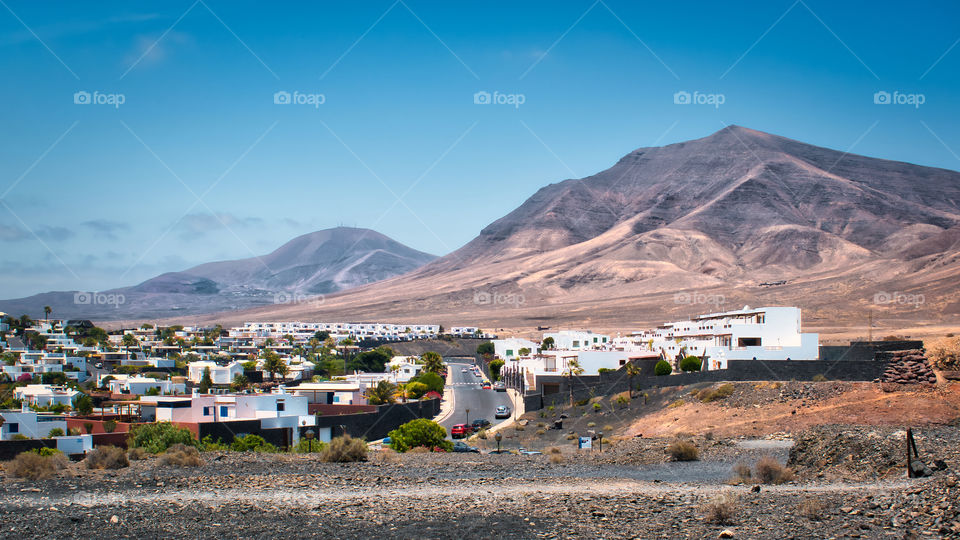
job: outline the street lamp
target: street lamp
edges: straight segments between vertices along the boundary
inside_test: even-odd
[[[495,434],[495,438],[497,443],[497,453],[500,454],[501,446],[502,435],[499,431]]]
[[[599,452],[602,453],[602,446],[603,432],[601,431],[599,432],[598,433],[598,440]]]
[[[466,417],[466,425],[468,426],[470,425],[469,421],[469,417],[470,409],[468,408],[465,409]]]
[[[315,436],[315,432],[312,430],[307,430],[304,434],[308,441],[308,448],[309,448],[308,452],[312,453],[312,440]]]

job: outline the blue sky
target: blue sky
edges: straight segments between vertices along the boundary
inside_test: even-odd
[[[189,1],[92,3],[1,0],[0,5],[0,271],[0,298],[18,297],[48,290],[104,290],[207,261],[266,253],[299,234],[339,225],[371,227],[415,248],[440,255],[456,249],[546,184],[599,172],[635,148],[702,137],[733,123],[859,154],[960,170],[960,45],[960,7],[954,2],[795,1],[682,3],[594,2],[303,2]],[[678,90],[706,100],[722,95],[722,105],[673,103]],[[922,105],[873,103],[877,91]],[[475,104],[476,92],[523,104]],[[278,90],[305,103],[275,104]]]

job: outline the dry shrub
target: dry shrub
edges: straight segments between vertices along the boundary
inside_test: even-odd
[[[334,438],[324,450],[320,454],[320,461],[337,463],[367,461],[368,445],[361,439],[356,439],[348,435]]]
[[[141,460],[146,458],[149,454],[143,448],[139,447],[135,447],[128,450],[127,453],[129,460]]]
[[[758,480],[766,484],[780,484],[788,482],[794,479],[794,473],[789,469],[779,463],[775,458],[768,456],[764,456],[755,464],[755,473]]]
[[[373,462],[379,465],[383,465],[397,463],[399,460],[399,454],[391,448],[382,448],[380,451],[373,453]],[[413,452],[418,448],[424,448],[422,447],[416,447],[409,452]]]
[[[698,397],[702,402],[707,403],[727,398],[734,392],[734,385],[727,383],[714,387],[704,389],[698,393]]]
[[[536,435],[541,436],[545,434],[547,432],[543,429],[539,429],[536,431]]]
[[[695,461],[699,459],[699,451],[695,445],[688,441],[680,440],[676,440],[668,446],[667,451],[674,461]]]
[[[566,437],[567,440],[573,440],[577,439],[577,436],[574,434],[568,434]]]
[[[746,483],[750,482],[752,478],[752,472],[750,466],[744,463],[739,463],[733,467],[733,476],[730,480],[729,483],[733,484]]]
[[[520,432],[525,430],[525,428],[524,426],[520,424],[515,424],[514,427],[515,431]]]
[[[5,466],[6,471],[13,477],[34,480],[38,480],[50,478],[54,476],[60,471],[68,468],[69,462],[65,455],[61,453],[56,453],[46,456],[42,456],[38,452],[28,451],[19,454]]]
[[[551,447],[547,449],[547,453],[552,454],[558,454],[562,453],[561,449],[557,447]]]
[[[822,520],[826,511],[827,505],[819,499],[807,498],[800,503],[798,507],[798,512],[809,519],[815,521]]]
[[[109,445],[97,447],[87,454],[84,460],[87,469],[117,469],[124,468],[129,466],[129,460],[124,450],[118,447]]]
[[[734,523],[735,512],[737,507],[737,499],[731,494],[727,493],[723,493],[708,501],[704,507],[704,513],[707,521],[718,525],[729,525]]]
[[[816,374],[812,379],[813,382],[827,382],[828,378],[823,374]]]
[[[609,433],[614,431],[614,427],[611,425],[608,424],[603,426],[603,430]]]
[[[564,462],[564,458],[562,454],[556,453],[552,453],[549,457],[549,461],[554,464],[559,464]]]
[[[407,453],[414,454],[428,454],[432,452],[429,448],[422,446],[417,446],[407,451]]]
[[[167,449],[162,455],[160,459],[162,464],[183,467],[195,467],[203,465],[203,461],[200,456],[199,450],[195,447],[182,444],[175,444]]]
[[[940,370],[960,370],[960,337],[948,337],[936,340],[927,346],[926,354],[933,367]]]
[[[668,408],[677,408],[683,406],[685,403],[685,401],[681,399],[675,401],[668,405]]]

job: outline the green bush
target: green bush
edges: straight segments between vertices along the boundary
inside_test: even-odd
[[[702,363],[698,357],[694,356],[687,356],[681,360],[679,366],[681,371],[688,372],[694,372],[701,371]]]
[[[230,446],[231,450],[241,452],[246,452],[250,451],[255,452],[270,453],[274,453],[278,451],[276,447],[270,443],[266,442],[264,438],[258,435],[252,434],[248,434],[241,437],[236,437]]]
[[[425,372],[415,377],[411,378],[409,382],[419,382],[425,384],[428,388],[427,392],[434,391],[442,394],[445,384],[445,380],[437,374],[432,372]]]
[[[672,374],[672,367],[668,361],[664,360],[660,360],[655,366],[654,371],[655,376],[664,376]]]
[[[49,433],[48,436],[50,438],[64,436],[64,432],[63,429],[59,428],[52,428]]]
[[[56,448],[46,447],[42,447],[37,449],[36,449],[30,451],[36,453],[42,457],[47,457],[64,454],[60,450]]]
[[[219,437],[215,442],[209,434],[201,439],[200,446],[201,451],[226,451],[230,450],[230,446],[224,443]]]
[[[404,388],[406,393],[409,398],[415,399],[419,399],[423,396],[428,392],[428,388],[426,384],[416,381],[412,381],[407,383]]]
[[[417,447],[424,447],[430,449],[439,448],[446,451],[452,451],[452,442],[446,440],[447,432],[441,425],[434,421],[426,419],[416,419],[402,425],[389,433],[393,450],[403,453]]]
[[[602,411],[602,405],[599,403],[593,403],[592,408],[593,406],[594,411],[599,412],[601,409]]]
[[[309,440],[304,437],[301,437],[296,447],[294,447],[293,452],[298,453],[321,453],[327,446],[326,442],[315,440]]]
[[[188,429],[178,427],[168,422],[161,422],[157,423],[145,424],[132,429],[128,443],[128,447],[133,448],[139,447],[150,453],[155,454],[161,453],[174,444],[182,444],[190,446],[197,446],[198,442]]]

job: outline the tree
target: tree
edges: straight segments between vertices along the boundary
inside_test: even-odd
[[[495,353],[495,345],[491,342],[487,341],[478,345],[476,351],[478,355],[485,356],[493,356]]]
[[[370,404],[375,405],[390,404],[395,403],[395,394],[397,390],[397,386],[387,380],[381,380],[374,386],[367,389],[366,394],[367,399]]]
[[[419,399],[425,395],[429,390],[426,384],[418,381],[412,381],[404,385],[404,392],[406,396],[412,399]]]
[[[136,337],[133,334],[127,333],[122,336],[121,343],[127,350],[131,347],[135,346],[139,343]]]
[[[654,366],[654,374],[657,376],[664,376],[672,374],[672,367],[669,362],[665,360],[661,360]]]
[[[78,394],[73,401],[73,408],[81,415],[90,415],[93,411],[93,402],[91,397],[86,394]]]
[[[43,309],[45,315],[45,319],[49,320],[49,317],[52,312],[52,308],[49,306],[44,306]]]
[[[526,356],[530,354],[531,352],[532,351],[528,348],[520,348],[518,351],[518,356]]]
[[[423,447],[432,450],[440,449],[444,451],[452,451],[453,445],[451,441],[446,440],[447,432],[441,425],[434,421],[427,419],[416,419],[402,425],[388,434],[391,440],[390,444],[393,450],[401,453],[417,447]]]
[[[553,337],[548,336],[543,339],[541,343],[541,350],[552,350],[555,346],[555,341]]]
[[[205,366],[199,385],[199,393],[208,393],[210,389],[213,385],[210,368]]]
[[[428,351],[421,356],[421,360],[423,363],[425,372],[439,373],[444,370],[445,365],[440,354],[432,351]]]
[[[357,370],[365,372],[381,373],[385,371],[387,362],[392,358],[392,350],[387,347],[379,347],[376,349],[360,353],[351,359],[347,365],[349,370]]]
[[[238,392],[246,389],[249,384],[248,378],[243,374],[237,374],[234,378],[231,384],[232,389]]]
[[[442,394],[445,384],[445,380],[437,374],[432,372],[424,372],[410,379],[410,382],[420,382],[428,386],[428,392],[432,391],[437,392]]]
[[[273,382],[275,374],[281,372],[282,369],[286,367],[285,363],[276,352],[269,350],[265,350],[263,353],[263,369],[269,373],[271,382],[272,380]]]
[[[580,366],[576,359],[573,359],[568,362],[568,377],[569,379],[568,384],[570,396],[570,406],[573,406],[574,402],[573,397],[573,378],[574,376],[582,374],[584,370]]]
[[[687,356],[681,360],[679,364],[680,370],[686,372],[693,372],[700,371],[702,366],[702,362],[698,357],[694,356]]]
[[[634,363],[628,361],[627,365],[625,370],[628,377],[629,389],[628,387],[629,396],[632,400],[634,387],[633,382],[633,378],[641,374],[641,369]]]
[[[52,428],[48,434],[48,438],[50,438],[64,436],[64,432],[62,428]]]
[[[499,380],[501,370],[504,365],[504,360],[500,359],[495,359],[490,361],[489,366],[490,371],[491,375],[494,380]]]

